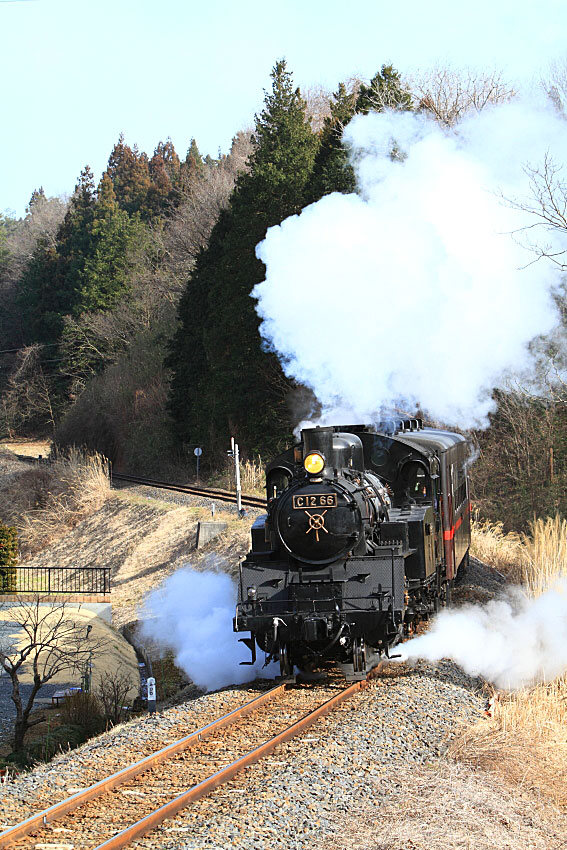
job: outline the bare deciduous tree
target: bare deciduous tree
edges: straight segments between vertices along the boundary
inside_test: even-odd
[[[48,247],[55,248],[57,232],[67,210],[67,200],[58,197],[48,198],[42,195],[37,196],[20,225],[9,237],[7,246],[11,257],[11,277],[19,277],[31,259],[40,240]]]
[[[245,131],[234,137],[229,155],[223,158],[220,163],[210,166],[202,177],[192,181],[185,189],[181,202],[160,234],[161,240],[159,245],[163,259],[162,264],[162,273],[167,279],[167,287],[175,301],[184,289],[198,253],[208,242],[212,230],[218,219],[221,210],[227,207],[239,173],[247,170],[248,159],[252,151],[251,132]]]
[[[418,108],[429,112],[444,126],[453,126],[469,112],[481,112],[487,105],[507,102],[515,96],[515,90],[503,80],[500,72],[494,71],[488,74],[470,69],[459,70],[446,66],[440,66],[411,79],[411,89]]]
[[[529,213],[534,221],[515,232],[521,235],[524,243],[536,256],[536,260],[547,258],[563,271],[567,269],[565,258],[567,248],[563,248],[567,231],[567,183],[563,176],[563,166],[556,163],[550,154],[546,154],[542,165],[537,167],[526,165],[525,171],[529,179],[530,197],[521,199],[513,198],[503,198],[511,208]],[[545,234],[545,241],[541,242],[538,237],[541,233]]]
[[[327,89],[321,85],[312,85],[301,91],[302,96],[307,105],[306,113],[314,132],[319,132],[323,127],[325,119],[331,116],[330,104],[332,97],[332,93]]]
[[[560,453],[555,451],[561,444],[565,421],[564,405],[557,402],[551,391],[547,397],[537,396],[523,388],[518,386],[496,393],[498,408],[491,416],[491,428],[476,434],[480,452],[479,457],[472,468],[472,475],[475,503],[484,515],[492,519],[506,517],[509,527],[519,528],[535,516],[548,515],[563,509],[566,474]]]
[[[35,344],[21,349],[17,355],[15,365],[8,379],[6,389],[2,397],[0,413],[0,419],[8,433],[14,433],[23,425],[32,422],[39,426],[50,425],[54,430],[55,424],[55,416],[53,407],[51,386],[43,370],[41,359],[42,346]]]
[[[17,602],[4,603],[6,614],[4,621],[13,627],[0,644],[0,665],[11,679],[12,689],[11,697],[16,710],[13,740],[14,752],[23,752],[26,732],[36,723],[30,717],[37,695],[42,686],[62,673],[81,676],[93,655],[106,647],[104,639],[89,638],[90,629],[82,622],[76,622],[73,615],[77,611],[64,601],[46,604],[39,594],[30,599],[21,598]],[[21,678],[27,671],[32,677],[31,689],[26,698],[22,693]]]
[[[119,722],[124,712],[124,705],[133,687],[132,677],[119,668],[115,671],[111,672],[107,672],[101,677],[97,691],[97,696],[102,706],[105,718],[110,724],[114,725]]]
[[[553,62],[550,66],[548,76],[541,79],[541,86],[553,104],[559,112],[567,113],[567,58]]]

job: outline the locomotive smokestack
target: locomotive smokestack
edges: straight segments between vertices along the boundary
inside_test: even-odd
[[[318,427],[314,428],[301,430],[301,437],[303,444],[303,454],[304,458],[310,453],[314,451],[320,452],[325,458],[328,465],[332,465],[333,445],[333,427]]]

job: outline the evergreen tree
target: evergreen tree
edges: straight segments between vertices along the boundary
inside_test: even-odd
[[[91,170],[87,166],[81,174],[64,220],[58,231],[55,245],[46,239],[40,239],[20,283],[19,301],[29,332],[29,341],[59,342],[64,325],[64,317],[68,315],[77,316],[86,311],[110,310],[126,290],[134,259],[133,247],[144,241],[145,228],[138,215],[131,216],[119,207],[110,176],[106,171],[96,191]]]
[[[205,165],[202,157],[200,153],[196,142],[194,138],[192,138],[182,168],[185,176],[190,179],[202,177],[205,171]]]
[[[5,524],[0,521],[0,592],[5,593],[13,593],[17,592],[17,574],[14,568],[17,562],[18,551],[17,534],[16,528]]]
[[[56,249],[43,237],[38,240],[37,245],[20,280],[17,295],[17,303],[22,319],[26,343],[35,342],[48,343],[58,339],[62,326],[61,314],[57,300],[57,275],[58,261]]]
[[[27,208],[26,209],[26,214],[33,214],[34,208],[39,205],[46,202],[47,200],[43,187],[42,186],[37,190],[33,191]]]
[[[372,79],[369,86],[361,85],[356,105],[356,113],[367,114],[371,111],[381,111],[389,109],[412,110],[411,92],[402,84],[400,73],[394,69],[392,65],[382,65],[381,69]]]
[[[307,187],[305,202],[311,203],[332,192],[336,191],[345,193],[354,192],[355,188],[355,178],[354,171],[348,160],[348,154],[342,143],[342,134],[345,127],[350,121],[356,112],[357,95],[355,91],[348,91],[344,83],[340,83],[337,92],[333,94],[333,100],[330,104],[331,115],[325,119],[321,135],[321,143],[316,157],[312,176]]]
[[[149,163],[149,171],[151,182],[145,204],[149,212],[153,215],[160,215],[166,212],[178,202],[177,188],[180,180],[181,164],[172,142],[169,137],[165,143],[161,142],[157,146],[153,156]]]
[[[90,250],[83,267],[74,311],[75,315],[85,311],[105,311],[111,309],[119,298],[126,292],[132,267],[134,262],[134,248],[144,241],[145,228],[138,215],[130,216],[118,207],[112,183],[107,173],[104,173],[98,189],[98,197],[90,230]]]
[[[402,84],[400,74],[391,66],[383,65],[380,71],[373,77],[368,86],[361,84],[358,91],[348,90],[345,84],[341,83],[330,104],[331,116],[325,119],[321,135],[321,144],[316,158],[312,177],[307,187],[305,198],[306,203],[314,202],[326,194],[336,191],[345,193],[354,192],[356,187],[355,175],[342,140],[343,130],[355,114],[392,109],[406,110],[412,108],[411,94]]]
[[[264,110],[257,116],[249,172],[240,176],[228,209],[223,213],[214,229],[208,246],[200,255],[180,306],[180,328],[173,341],[169,363],[173,368],[170,408],[178,424],[180,436],[188,442],[203,442],[210,452],[221,451],[232,433],[249,453],[274,448],[280,439],[289,435],[291,427],[286,401],[289,383],[284,377],[277,358],[263,349],[258,329],[259,322],[250,293],[255,284],[264,279],[265,267],[255,256],[255,247],[263,238],[268,227],[301,210],[306,183],[310,176],[318,142],[306,118],[305,105],[283,60],[277,62],[272,72],[272,91],[266,94]]]
[[[154,159],[159,158],[163,165],[171,184],[175,185],[179,177],[181,165],[179,157],[176,152],[172,141],[169,136],[165,142],[159,142],[154,152]]]
[[[57,234],[56,247],[44,237],[40,239],[20,283],[19,302],[29,334],[28,341],[53,342],[59,338],[63,325],[63,316],[75,309],[78,302],[85,262],[92,248],[92,227],[96,202],[96,195],[93,174],[87,165],[81,174],[67,212]],[[32,196],[32,203],[40,201]]]
[[[120,134],[118,142],[114,147],[109,159],[107,171],[113,185],[117,201],[121,209],[131,214],[138,212],[147,217],[146,205],[148,192],[151,186],[151,182],[148,159],[145,153],[139,153],[136,146],[132,149],[125,143],[123,134]]]

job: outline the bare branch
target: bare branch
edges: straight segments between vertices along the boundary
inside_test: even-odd
[[[444,126],[454,126],[468,113],[481,111],[489,105],[506,102],[512,99],[516,93],[513,88],[503,81],[501,72],[493,71],[489,74],[471,69],[457,70],[448,66],[439,66],[411,79],[411,87],[418,108],[429,112]]]

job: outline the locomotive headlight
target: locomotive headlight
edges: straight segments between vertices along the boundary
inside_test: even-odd
[[[313,475],[321,473],[325,466],[325,458],[318,452],[311,452],[304,458],[304,468],[309,475]]]
[[[252,585],[247,588],[247,596],[250,601],[255,601],[257,598],[257,590],[256,586]]]

